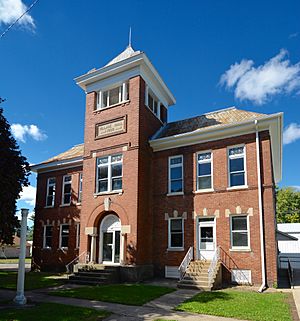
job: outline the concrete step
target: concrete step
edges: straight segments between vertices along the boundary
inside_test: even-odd
[[[197,285],[191,284],[184,284],[178,283],[177,287],[181,289],[185,289],[198,290],[207,291],[211,291],[211,287],[206,286],[202,287]]]
[[[74,280],[91,281],[96,281],[96,282],[100,281],[100,282],[104,281],[108,281],[110,279],[106,277],[99,277],[87,276],[71,275],[69,278],[69,280],[73,281]]]
[[[74,273],[75,275],[86,276],[100,277],[107,276],[114,274],[115,272],[102,271],[96,272],[79,271]]]
[[[191,280],[182,279],[179,283],[181,284],[192,285],[202,286],[206,287],[208,286],[208,282],[205,281]]]
[[[100,281],[94,281],[78,280],[69,280],[68,283],[82,285],[88,285],[92,286],[103,285],[108,284],[108,282]]]
[[[199,281],[204,282],[208,282],[208,276],[193,276],[185,275],[183,279],[186,280]]]

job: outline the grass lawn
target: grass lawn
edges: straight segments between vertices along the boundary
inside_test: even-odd
[[[51,292],[51,294],[67,297],[78,298],[101,301],[117,303],[129,305],[142,305],[148,302],[165,294],[175,291],[174,289],[170,288],[150,285],[138,284],[118,284],[116,285],[107,285],[91,287],[84,287],[66,290],[62,290]]]
[[[221,291],[205,292],[200,293],[190,299],[179,305],[176,309],[182,311],[211,315],[236,318],[240,319],[258,321],[291,321],[292,319],[289,305],[287,301],[287,295],[283,293],[262,293],[262,294],[250,291],[222,290]]]
[[[72,306],[59,304],[49,303],[42,303],[33,307],[23,308],[15,309],[17,308],[5,309],[1,309],[0,317],[0,321],[11,321],[15,320],[20,321],[41,321],[39,320],[48,321],[75,321],[80,320],[95,321],[99,321],[106,317],[110,314],[109,312],[86,308]]]
[[[63,283],[63,279],[57,277],[60,275],[55,275],[50,273],[40,272],[27,272],[25,275],[25,290],[30,290],[34,289],[50,287],[59,285]],[[15,291],[17,282],[17,272],[11,271],[0,271],[0,288],[11,289]]]
[[[0,264],[18,264],[19,260],[18,258],[11,258],[6,259],[0,259]],[[26,258],[25,261],[25,263],[31,263],[31,258]]]

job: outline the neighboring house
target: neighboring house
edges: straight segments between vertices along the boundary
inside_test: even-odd
[[[11,245],[4,245],[0,246],[0,258],[18,258],[20,253],[20,239],[16,234],[14,237],[13,244]],[[31,255],[31,247],[32,245],[28,242],[26,242],[26,257],[30,257]]]
[[[277,225],[278,232],[277,237],[278,242],[279,260],[280,264],[278,265],[282,268],[287,268],[287,260],[289,259],[291,263],[294,268],[300,268],[300,223],[281,223]]]
[[[37,194],[35,214],[33,255],[35,267],[46,270],[63,269],[66,264],[78,256],[81,262],[101,263],[109,265],[120,265],[135,274],[137,279],[155,274],[170,277],[179,277],[178,268],[187,254],[193,254],[194,259],[209,261],[220,252],[235,264],[235,269],[228,268],[236,282],[240,273],[252,284],[262,284],[264,274],[269,285],[277,281],[277,246],[275,236],[275,213],[274,186],[281,178],[282,132],[282,113],[269,115],[241,110],[233,107],[174,122],[168,122],[169,107],[175,103],[174,97],[152,64],[144,53],[128,48],[101,69],[94,69],[74,80],[86,92],[86,105],[84,131],[84,143],[32,167],[37,174]],[[196,85],[191,83],[189,87],[196,89]]]

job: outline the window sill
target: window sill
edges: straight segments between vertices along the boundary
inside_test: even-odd
[[[77,202],[76,205],[77,206],[81,206],[82,203],[81,202]]]
[[[62,204],[58,207],[67,207],[71,206],[71,202],[70,204]]]
[[[130,102],[130,100],[124,100],[126,101],[122,101],[116,104],[105,107],[100,108],[96,107],[98,108],[94,110],[94,114],[95,113],[108,109],[116,107],[120,105],[125,104]]]
[[[54,208],[54,206],[46,206],[43,208],[47,209]]]
[[[179,251],[177,252],[181,251],[184,251],[184,248],[167,248],[167,251],[170,252],[174,252]]]
[[[42,250],[52,250],[52,248],[50,247],[43,247]]]
[[[251,248],[247,248],[249,247],[245,248],[230,248],[229,251],[232,252],[251,252]]]
[[[249,188],[248,185],[240,185],[242,186],[237,186],[227,187],[226,191],[227,190],[229,191],[232,190],[239,190],[248,189]]]
[[[165,195],[168,196],[179,196],[182,195],[180,196],[184,195],[184,192],[177,192],[175,193],[169,193]]]
[[[193,191],[194,194],[198,194],[205,193],[213,192],[216,191],[212,188],[210,189],[206,189]]]
[[[116,194],[122,195],[123,194],[123,190],[115,190],[117,191],[102,192],[98,193],[94,193],[94,198],[98,197],[99,196],[111,195]]]

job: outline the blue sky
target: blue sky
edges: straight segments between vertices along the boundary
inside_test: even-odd
[[[21,150],[31,163],[40,162],[83,141],[85,99],[83,91],[75,85],[73,79],[93,68],[102,66],[126,48],[128,41],[128,29],[132,26],[132,44],[135,50],[144,50],[177,99],[177,104],[169,109],[170,120],[176,120],[235,105],[240,108],[265,113],[284,112],[285,127],[290,126],[286,134],[286,142],[284,146],[282,186],[300,186],[300,173],[297,159],[300,155],[300,63],[300,2],[295,0],[287,1],[157,1],[146,2],[142,1],[52,1],[40,0],[26,16],[0,40],[0,63],[1,77],[0,96],[7,99],[2,105],[10,123],[14,124]],[[0,33],[6,29],[31,2],[26,0],[0,0]],[[18,206],[28,206],[32,209],[34,188],[26,192]],[[31,184],[35,187],[35,177],[31,176]]]

